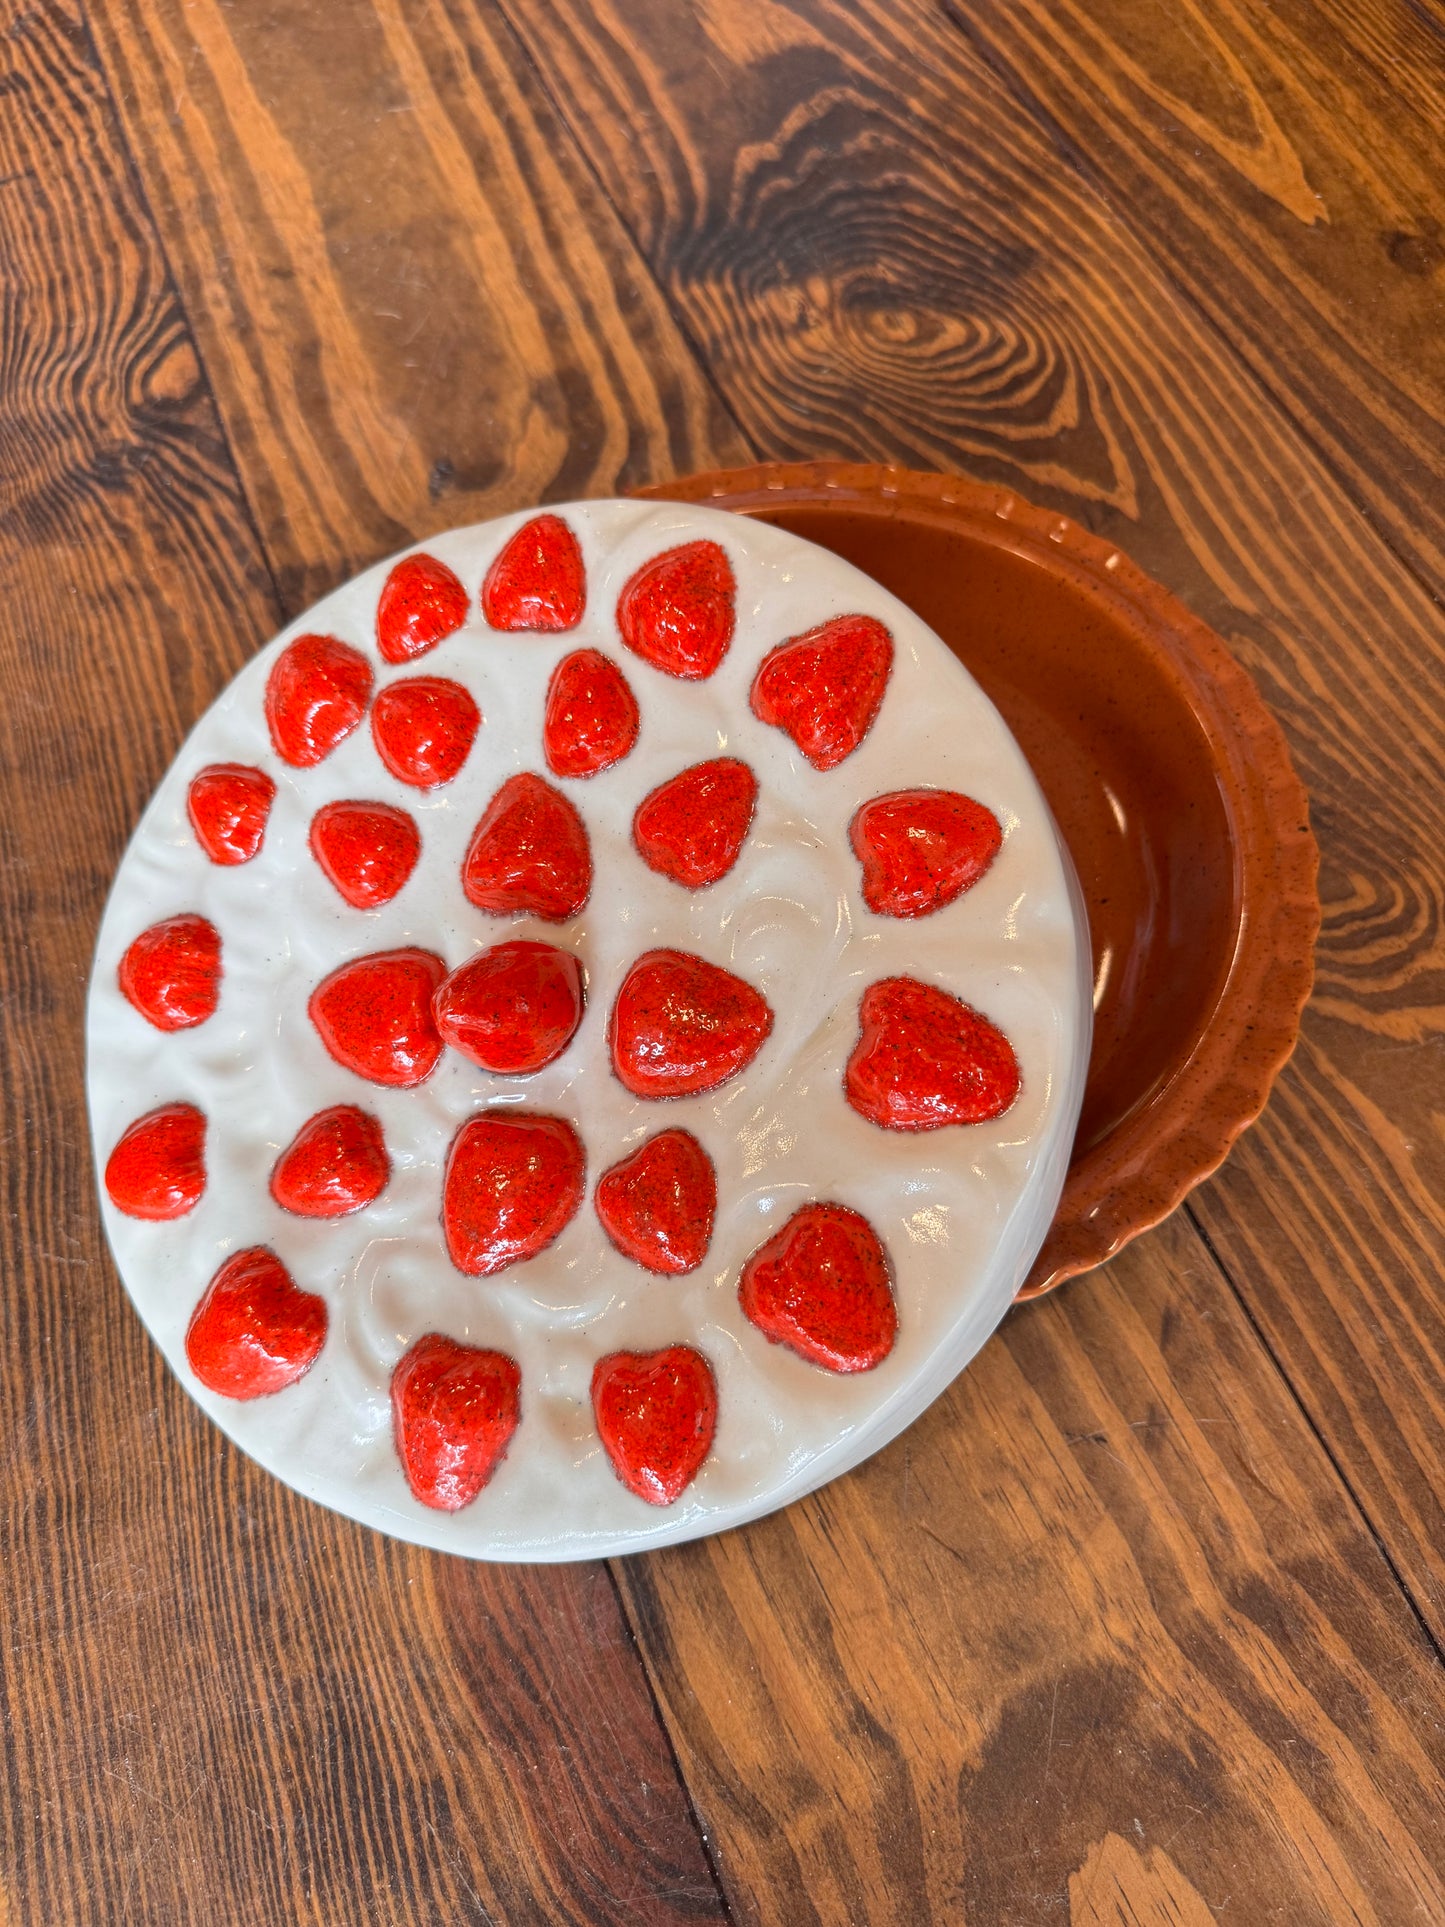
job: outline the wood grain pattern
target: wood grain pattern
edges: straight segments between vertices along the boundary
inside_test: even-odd
[[[274,596],[180,309],[120,147],[81,20],[59,3],[0,9],[0,256],[6,263],[0,407],[6,457],[0,467],[0,819],[4,820],[0,1118],[0,1272],[7,1286],[0,1377],[8,1423],[0,1479],[0,1786],[0,1917],[6,1924],[173,1923],[676,1922],[719,1918],[716,1890],[607,1570],[483,1571],[384,1541],[293,1497],[227,1447],[171,1380],[126,1304],[98,1231],[82,1087],[82,1008],[95,922],[125,837],[188,724],[278,619]]]
[[[1051,141],[949,19],[924,5],[754,0],[682,16],[658,0],[503,0],[540,69],[550,75],[607,189],[711,364],[748,437],[774,455],[843,455],[967,469],[1053,504],[1118,543],[1224,633],[1284,722],[1315,807],[1326,915],[1305,1049],[1265,1119],[1196,1204],[1199,1217],[1435,1630],[1445,1640],[1445,1432],[1439,1389],[1445,1364],[1445,1151],[1428,1058],[1409,1051],[1441,1035],[1440,753],[1445,632],[1433,597],[1375,533],[1327,465]]]
[[[857,1473],[745,1532],[625,1563],[624,1584],[739,1921],[924,1926],[929,1923],[1270,1921],[1395,1923],[1445,1912],[1440,1664],[1236,1303],[1179,1217],[1082,1284],[1016,1313],[966,1375],[904,1436]]]
[[[1445,425],[1445,248],[1440,189],[1440,131],[1445,102],[1445,40],[1438,17],[1398,0],[1335,8],[1309,0],[1192,0],[1164,9],[1115,0],[1001,6],[987,1],[950,9],[959,31],[977,42],[1058,145],[1060,156],[1104,189],[1115,218],[1143,239],[1186,297],[1208,314],[1282,409],[1335,467],[1392,543],[1438,591],[1445,590],[1445,520],[1438,480]]]
[[[747,453],[648,276],[559,129],[501,20],[443,6],[270,9],[204,0],[146,0],[94,12],[124,121],[141,163],[288,611],[293,613],[360,567],[419,535],[536,502],[600,493]]]
[[[103,58],[262,536],[254,539],[178,310],[74,19],[57,4],[13,16],[0,137],[28,148],[0,172],[47,183],[13,258],[36,264],[32,316],[0,362],[20,408],[52,398],[27,439],[10,592],[28,676],[8,727],[23,834],[6,861],[15,999],[6,998],[7,1135],[64,1143],[55,1166],[6,1165],[7,1275],[27,1278],[0,1356],[22,1425],[12,1473],[0,1689],[13,1712],[0,1830],[0,1918],[571,1921],[702,1918],[820,1922],[1399,1921],[1445,1915],[1439,1591],[1441,1144],[1427,1064],[1439,1026],[1439,613],[1258,380],[1199,294],[1179,290],[953,18],[919,0],[695,0],[360,1],[344,10],[193,0],[92,7]],[[76,1023],[95,910],[127,827],[187,720],[274,618],[264,555],[286,611],[414,532],[539,500],[753,454],[884,456],[1002,479],[1108,533],[1224,630],[1285,720],[1317,800],[1330,914],[1307,1043],[1266,1122],[1188,1215],[1066,1295],[1016,1316],[963,1382],[882,1458],[777,1520],[618,1569],[630,1613],[726,1891],[719,1899],[603,1574],[478,1572],[364,1536],[276,1490],[189,1412],[120,1306],[89,1212],[72,1057],[39,1041]],[[1280,135],[1262,161],[1237,148],[1298,225],[1306,205]],[[1400,430],[1368,394],[1346,424],[1361,447]],[[1228,46],[1281,128],[1287,124],[1236,33]],[[54,765],[54,717],[71,721],[76,771]],[[182,342],[163,381],[138,343]]]

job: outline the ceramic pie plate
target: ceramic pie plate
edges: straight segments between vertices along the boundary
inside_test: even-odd
[[[1320,911],[1308,802],[1276,720],[1219,637],[1109,543],[999,487],[871,464],[775,464],[698,475],[641,493],[706,503],[767,521],[837,552],[900,597],[947,643],[995,703],[1030,761],[1067,843],[1088,905],[1094,969],[1094,1041],[1080,1125],[1058,1213],[1020,1295],[1031,1298],[1102,1262],[1167,1214],[1224,1159],[1238,1134],[1257,1116],[1294,1044],[1310,987]]]
[[[101,1196],[106,1228],[128,1291],[175,1372],[198,1403],[252,1457],[308,1497],[397,1536],[477,1558],[550,1560],[618,1554],[710,1533],[771,1511],[854,1465],[904,1428],[975,1355],[1022,1285],[1056,1211],[1081,1103],[1090,1036],[1089,947],[1081,898],[1043,793],[994,705],[921,619],[873,576],[785,531],[699,505],[629,501],[563,505],[585,563],[587,612],[566,634],[505,633],[482,619],[477,587],[527,515],[436,536],[420,547],[456,572],[470,599],[464,624],[416,662],[389,666],[375,648],[383,562],[326,598],[258,654],[198,724],[146,812],[122,863],[99,935],[88,1012],[88,1089],[98,1167],[133,1121],[162,1104],[189,1103],[207,1118],[205,1190],[192,1210],[169,1222],[138,1221]],[[562,1056],[527,1078],[492,1076],[450,1049],[416,1089],[383,1088],[333,1060],[307,1013],[311,992],[340,964],[405,946],[436,953],[449,969],[510,938],[538,938],[576,953],[587,979],[587,1014]],[[564,656],[590,646],[623,668],[641,713],[633,752],[587,780],[552,777],[585,822],[595,875],[586,907],[562,923],[483,915],[461,892],[462,859],[490,798],[519,771],[543,774],[542,728],[549,678]],[[993,1121],[918,1133],[882,1130],[844,1102],[843,1079],[867,986],[899,973],[938,987],[983,1013],[1010,1041],[1023,1078],[1017,1099]],[[469,690],[484,719],[460,773],[433,790],[402,783],[384,767],[365,721],[313,768],[283,762],[267,731],[264,694],[276,658],[302,634],[334,636],[367,659],[377,692],[416,674],[448,679]],[[887,1251],[899,1327],[891,1352],[871,1370],[840,1375],[772,1342],[742,1314],[740,1268],[802,1205],[833,1202],[864,1215]],[[746,979],[772,1006],[773,1030],[750,1064],[715,1090],[662,1102],[638,1098],[613,1075],[607,1018],[631,964],[656,947],[677,948]],[[481,1113],[562,1117],[582,1138],[588,1170],[581,1206],[545,1251],[488,1277],[467,1276],[452,1262],[440,1215],[448,1146]],[[514,1359],[520,1370],[520,1422],[488,1484],[458,1511],[436,1510],[409,1488],[394,1442],[389,1386],[397,1362],[429,1332]],[[996,814],[1004,840],[987,874],[947,906],[917,919],[873,915],[862,902],[848,825],[862,800],[920,784],[966,792]],[[599,1358],[678,1345],[702,1353],[717,1384],[717,1432],[696,1476],[672,1505],[651,1506],[620,1482],[599,1438],[588,1387]],[[874,723],[853,753],[823,772],[749,708],[761,659],[784,640],[844,614],[870,616],[893,636],[893,669]],[[191,1371],[186,1329],[212,1277],[238,1252],[267,1248],[326,1309],[326,1340],[304,1376],[264,1397],[228,1398]],[[716,1168],[719,1208],[705,1262],[681,1278],[647,1273],[604,1237],[591,1198],[600,1172],[670,1126],[692,1131]],[[721,544],[736,576],[737,631],[720,668],[700,682],[669,677],[621,647],[615,613],[623,584],[657,554],[699,539]],[[684,767],[724,755],[745,760],[760,784],[751,830],[732,871],[693,892],[646,866],[630,833],[640,799]],[[392,1166],[384,1191],[352,1216],[315,1220],[284,1211],[268,1191],[276,1160],[307,1118],[331,1105],[358,1105],[380,1124]],[[365,911],[344,903],[312,859],[307,831],[323,804],[360,798],[407,812],[420,830],[421,862],[393,900]],[[190,1029],[159,1031],[121,994],[120,961],[141,931],[181,914],[206,918],[220,935],[222,973],[215,1012]],[[261,850],[239,865],[210,862],[187,821],[188,785],[217,763],[259,769],[276,784]]]

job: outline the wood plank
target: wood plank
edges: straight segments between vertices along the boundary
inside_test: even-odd
[[[624,1586],[738,1919],[766,1923],[985,1924],[1060,1919],[1083,1924],[1284,1920],[1316,1927],[1438,1918],[1445,1910],[1445,1732],[1438,1719],[1443,1670],[1234,1299],[1181,1216],[1097,1275],[1014,1315],[965,1376],[903,1438],[846,1480],[746,1531],[623,1564]]]
[[[1364,503],[1373,521],[1438,591],[1445,590],[1445,511],[1438,482],[1445,429],[1445,241],[1440,183],[1440,131],[1445,122],[1445,37],[1440,20],[1405,0],[1358,0],[1346,7],[1309,0],[1191,0],[1163,9],[1129,0],[985,1],[949,9],[960,32],[976,42],[1057,142],[1062,163],[1083,169],[1107,196],[1115,219],[1139,236]]]
[[[1445,1147],[1431,1067],[1445,1022],[1438,854],[1445,831],[1439,777],[1445,635],[1434,600],[1380,539],[1324,463],[1088,183],[1070,169],[967,39],[925,1],[738,0],[684,14],[654,0],[502,0],[567,109],[599,177],[697,340],[750,440],[772,455],[835,455],[965,469],[1058,507],[1113,540],[1185,598],[1231,642],[1284,722],[1315,807],[1326,918],[1305,1047],[1272,1108],[1198,1202],[1198,1213],[1438,1636],[1445,1640],[1445,1439],[1438,1396],[1445,1354]]]
[[[0,1823],[0,1921],[179,1923],[679,1922],[721,1918],[716,1888],[606,1568],[491,1572],[397,1546],[296,1499],[225,1444],[173,1383],[127,1305],[100,1239],[84,1114],[81,1014],[96,920],[125,836],[186,727],[278,619],[276,602],[196,354],[110,113],[82,20],[61,0],[0,8],[0,256],[7,265],[0,395],[5,457],[0,469],[0,817],[5,825],[0,912],[0,1272],[7,1284],[0,1376],[8,1422],[0,1483],[0,1717],[5,1735]]]
[[[347,9],[232,6],[221,0],[134,0],[91,10],[108,70],[288,611],[293,613],[364,564],[420,535],[537,502],[617,491],[648,478],[746,456],[746,446],[686,347],[662,297],[571,147],[501,20],[442,5],[418,9],[393,0]]]
[[[1063,1908],[1101,1919],[1112,1887],[1141,1912],[1150,1894],[1184,1918],[1262,1893],[1303,1921],[1390,1920],[1441,1907],[1437,1659],[1185,1218],[1104,1276],[1022,1318],[943,1404],[874,1465],[776,1521],[624,1569],[632,1609],[739,1916],[792,1921],[1020,1919]],[[1368,746],[1357,693],[1361,676],[1400,736],[1403,783],[1428,766],[1433,721],[1389,655],[1353,660],[1359,638],[1399,632],[1420,651],[1432,613],[1322,468],[1087,190],[1070,180],[946,21],[889,7],[594,5],[509,7],[533,54],[537,88],[564,107],[618,215],[600,232],[633,234],[752,444],[767,453],[870,455],[973,468],[1063,506],[1130,547],[1229,633],[1286,715],[1318,793],[1355,799]],[[185,166],[264,177],[272,149],[237,77],[198,33],[189,93],[174,84],[192,13],[137,4],[103,29],[190,301],[265,252],[237,222],[221,247],[201,222],[181,233]],[[302,140],[286,77],[308,38],[289,21],[268,23],[266,111]],[[315,130],[299,222],[333,232],[348,203]],[[505,44],[495,8],[454,5],[413,29]],[[313,302],[271,354],[316,362],[329,352],[330,309]],[[1335,864],[1409,814],[1370,794]],[[241,446],[266,439],[244,384],[218,375]],[[263,57],[246,8],[222,20],[250,68]],[[1387,1261],[1402,1299],[1425,1290],[1420,1253]],[[371,488],[341,480],[364,531]],[[905,1525],[923,1507],[940,1544]],[[346,410],[349,387],[333,383],[324,407]]]

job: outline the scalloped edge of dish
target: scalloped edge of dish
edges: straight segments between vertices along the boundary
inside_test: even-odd
[[[982,528],[1006,523],[1009,542],[1057,569],[1059,557],[1123,614],[1184,688],[1211,747],[1233,843],[1237,908],[1235,952],[1214,1009],[1150,1097],[1071,1164],[1056,1217],[1018,1298],[1033,1299],[1112,1258],[1128,1242],[1166,1217],[1223,1162],[1241,1132],[1257,1118],[1298,1039],[1301,1015],[1313,984],[1313,952],[1321,921],[1317,847],[1309,822],[1308,796],[1294,768],[1283,732],[1249,675],[1214,631],[1110,542],[1002,486],[886,465],[820,461],[707,471],[633,491],[640,498],[705,503],[744,514],[777,505],[780,497],[815,506],[889,503],[888,512]]]

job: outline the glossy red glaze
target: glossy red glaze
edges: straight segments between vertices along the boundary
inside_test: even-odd
[[[150,1221],[169,1221],[186,1215],[202,1197],[206,1182],[205,1158],[206,1118],[195,1106],[177,1101],[154,1109],[128,1126],[109,1155],[104,1174],[105,1189],[116,1207],[130,1217]]]
[[[717,1424],[717,1385],[708,1361],[690,1346],[679,1345],[648,1353],[617,1352],[601,1358],[594,1367],[590,1388],[597,1432],[620,1482],[639,1498],[655,1506],[672,1505],[691,1482],[710,1451]]]
[[[595,649],[583,649],[566,656],[553,671],[547,694],[543,735],[545,759],[555,775],[578,778],[591,776],[625,758],[637,741],[640,719],[637,701],[622,671],[608,658]]]
[[[374,744],[385,766],[400,781],[424,790],[439,787],[454,779],[466,761],[483,718],[471,694],[460,684],[446,678],[414,677],[395,680],[379,691],[372,706],[371,727]]]
[[[738,1297],[744,1314],[771,1342],[784,1344],[812,1363],[840,1374],[873,1370],[893,1349],[898,1325],[888,1255],[866,1217],[848,1208],[834,1203],[813,1203],[803,1206],[744,1263]]]
[[[463,1345],[438,1332],[421,1337],[398,1362],[390,1384],[395,1445],[411,1492],[422,1503],[439,1511],[457,1511],[471,1503],[491,1478],[504,1457],[520,1419],[520,1371],[515,1361],[503,1353]]]
[[[371,1204],[387,1185],[391,1169],[380,1122],[355,1106],[337,1105],[317,1113],[306,1122],[277,1161],[270,1178],[270,1194],[281,1207],[302,1217],[328,1219],[346,1216]]]
[[[623,1254],[653,1273],[682,1276],[701,1265],[711,1240],[717,1201],[715,1166],[697,1139],[684,1129],[663,1130],[605,1172],[595,1188],[594,1207],[610,1242]]]
[[[128,1002],[156,1028],[168,1032],[195,1027],[212,1016],[217,1006],[222,972],[220,934],[207,919],[188,912],[159,922],[141,933],[126,950],[118,969],[118,983]]]
[[[362,721],[371,692],[373,677],[369,663],[357,650],[332,637],[305,634],[288,645],[277,658],[267,680],[264,708],[273,746],[284,761],[296,767],[311,767],[323,761]]]
[[[313,817],[309,833],[309,847],[322,872],[351,906],[369,910],[389,902],[408,881],[420,856],[421,838],[414,820],[405,811],[378,802],[340,801],[323,805]]]
[[[387,663],[401,664],[425,654],[464,623],[468,610],[468,593],[451,568],[421,551],[403,558],[393,567],[383,587],[378,603],[376,633],[378,652]]]
[[[187,793],[187,811],[197,842],[213,863],[224,866],[240,865],[253,859],[262,847],[275,789],[273,779],[257,768],[236,764],[215,764],[202,769],[192,780]]]
[[[763,660],[752,685],[751,706],[757,718],[786,732],[817,771],[833,769],[857,748],[871,727],[881,705],[892,666],[893,646],[889,630],[872,617],[841,616],[775,647]]]
[[[704,679],[718,669],[734,635],[736,583],[726,552],[713,540],[699,540],[676,547],[652,559],[633,575],[623,589],[617,607],[617,624],[625,646],[661,671],[683,679]]]
[[[1008,1111],[1020,1089],[1020,1071],[1011,1044],[990,1021],[947,992],[907,977],[892,977],[870,985],[860,1001],[860,1036],[845,1069],[845,1092],[850,1106],[877,1125],[895,1131],[921,1131],[990,1121]]]
[[[575,1214],[583,1197],[585,1154],[575,1128],[564,1118],[498,1109],[469,1119],[456,1133],[448,1154],[443,1193],[443,1225],[449,1253],[457,1269],[471,1276],[488,1276],[532,1257],[552,1243]]]
[[[438,988],[433,999],[433,1017],[444,1041],[480,1067],[498,1075],[527,1075],[540,1069],[561,1055],[580,1025],[585,1004],[582,966],[573,954],[541,941],[517,940],[498,944],[462,964]]]
[[[431,1012],[432,995],[446,973],[441,958],[416,948],[402,948],[357,958],[333,971],[312,993],[307,1010],[327,1050],[337,1063],[372,1082],[406,1089],[420,1084],[432,1073],[443,1049]]]
[[[269,1249],[258,1247],[237,1252],[219,1268],[192,1316],[184,1342],[189,1365],[200,1382],[213,1391],[239,1401],[272,1394],[295,1382],[311,1367],[325,1343],[329,1318],[323,1299],[298,1288],[284,1265]]]
[[[929,914],[956,900],[987,872],[1002,845],[1002,830],[995,815],[982,804],[958,792],[922,788],[879,795],[860,807],[850,823],[849,841],[862,866],[862,892],[866,905],[877,914],[910,919]]]
[[[580,547],[568,523],[552,513],[533,517],[512,536],[491,565],[482,585],[481,600],[485,619],[495,630],[558,632],[576,627],[586,608],[586,578]]]
[[[609,1042],[615,1074],[628,1090],[647,1099],[694,1094],[715,1088],[748,1066],[772,1030],[773,1012],[761,994],[743,979],[692,954],[659,948],[642,956],[630,969],[615,999],[609,1022]]]
[[[462,867],[462,887],[470,903],[492,915],[528,912],[548,922],[563,922],[578,914],[587,901],[593,880],[590,847],[583,821],[569,799],[538,775],[520,772],[503,783],[491,800],[474,833]]]
[[[689,888],[704,888],[723,877],[735,864],[752,822],[758,791],[757,780],[749,766],[733,758],[722,758],[692,766],[650,792],[639,805],[633,819],[634,846],[650,868]]]

